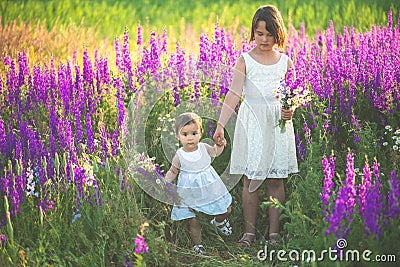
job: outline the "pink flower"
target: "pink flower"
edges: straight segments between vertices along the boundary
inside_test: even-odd
[[[1,246],[0,247],[5,247],[5,243],[7,239],[8,238],[4,235],[0,235]]]
[[[138,254],[144,253],[148,253],[148,248],[147,244],[144,239],[144,237],[143,237],[138,234],[136,235],[135,244],[136,248],[135,249],[135,253]]]

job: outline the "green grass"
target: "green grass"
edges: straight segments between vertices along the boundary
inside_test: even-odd
[[[308,34],[313,35],[316,30],[325,30],[328,26],[331,19],[338,30],[347,25],[353,25],[359,32],[370,28],[372,24],[386,25],[387,21],[387,12],[391,9],[396,19],[398,13],[398,0],[381,1],[377,0],[340,0],[336,1],[326,0],[315,0],[303,1],[295,0],[279,1],[275,0],[269,1],[226,1],[221,0],[213,1],[199,0],[195,1],[177,0],[173,1],[155,0],[124,0],[120,1],[104,0],[61,0],[57,1],[41,0],[32,1],[24,0],[2,0],[1,5],[1,16],[3,24],[13,20],[23,21],[44,20],[50,29],[59,24],[66,25],[73,23],[78,25],[82,23],[86,27],[94,27],[100,38],[112,38],[121,34],[126,27],[135,31],[139,24],[145,26],[148,31],[154,30],[160,32],[165,28],[169,32],[169,36],[174,33],[173,41],[186,39],[188,30],[193,32],[196,37],[202,29],[207,30],[214,23],[218,21],[222,27],[238,31],[242,25],[246,30],[250,27],[251,19],[257,7],[267,4],[275,4],[280,10],[286,23],[292,22],[297,29],[303,21]]]

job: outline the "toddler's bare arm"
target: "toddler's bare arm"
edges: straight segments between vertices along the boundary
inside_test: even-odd
[[[220,155],[223,151],[225,147],[226,143],[226,139],[224,137],[224,139],[220,141],[215,143],[214,146],[209,146],[211,145],[206,144],[207,151],[210,156],[212,157],[216,157]]]
[[[169,182],[171,182],[176,178],[179,173],[180,165],[179,159],[177,155],[175,155],[172,161],[170,169],[168,171],[165,176],[165,180]]]

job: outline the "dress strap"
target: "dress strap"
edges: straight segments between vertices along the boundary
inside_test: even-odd
[[[244,53],[242,55],[245,61],[246,68],[246,72],[247,74],[252,67],[253,67],[256,62],[255,61],[248,53],[248,52]]]
[[[285,68],[286,69],[287,69],[288,61],[289,58],[286,54],[282,53],[281,54],[281,58],[282,56],[281,61],[283,63],[281,63]]]

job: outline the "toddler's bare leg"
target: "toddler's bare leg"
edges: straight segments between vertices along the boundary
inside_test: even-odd
[[[215,220],[219,223],[223,221],[228,217],[231,212],[231,206],[229,206],[226,213],[217,215],[215,216]]]
[[[201,243],[201,225],[199,221],[194,217],[189,219],[190,231],[191,238],[194,245],[202,244]]]
[[[283,204],[285,200],[284,184],[283,179],[274,179],[268,178],[270,179],[266,179],[267,185],[267,190],[269,198],[274,198],[278,199],[279,202]],[[270,223],[269,234],[274,233],[279,233],[279,229],[280,221],[279,223],[280,214],[280,210],[276,208],[270,206],[269,211],[269,219]]]

